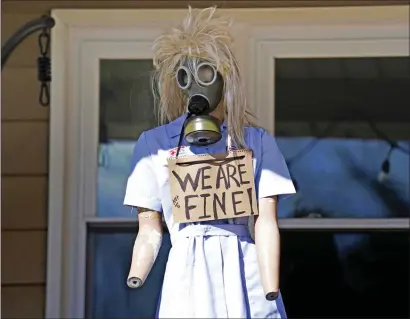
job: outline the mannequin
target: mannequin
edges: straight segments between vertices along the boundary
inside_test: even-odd
[[[171,236],[172,247],[169,256],[157,313],[158,318],[256,318],[287,318],[279,289],[280,242],[277,218],[277,195],[296,193],[284,160],[273,137],[265,130],[258,126],[247,105],[239,67],[231,48],[233,40],[229,32],[230,21],[216,15],[216,8],[195,11],[190,8],[181,26],[158,38],[153,45],[155,73],[154,81],[159,119],[165,124],[141,134],[135,147],[132,163],[132,171],[128,180],[124,204],[138,209],[139,231],[135,242],[128,284],[131,288],[137,288],[144,284],[154,263],[161,245],[162,231],[161,215],[163,216]],[[249,219],[247,212],[241,217],[189,222],[178,222],[175,210],[177,197],[171,194],[169,166],[172,160],[178,161],[179,157],[202,158],[208,154],[232,154],[239,150],[250,150],[252,155],[251,174],[258,204],[256,208],[255,225],[255,243],[251,238],[247,227]]]

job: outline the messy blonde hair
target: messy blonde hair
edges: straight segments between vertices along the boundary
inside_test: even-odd
[[[224,108],[225,118],[228,124],[228,132],[234,145],[238,147],[246,147],[244,137],[244,126],[256,126],[253,121],[254,117],[248,108],[246,100],[245,91],[241,78],[238,63],[232,52],[231,46],[233,39],[229,32],[231,21],[215,15],[216,7],[207,8],[195,12],[190,6],[188,13],[183,21],[182,25],[155,40],[153,47],[154,54],[153,61],[155,69],[153,80],[153,86],[159,120],[162,124],[175,119],[186,112],[187,100],[177,85],[176,76],[176,69],[187,60],[196,65],[200,59],[212,64],[222,76],[224,81],[224,86],[222,104]]]

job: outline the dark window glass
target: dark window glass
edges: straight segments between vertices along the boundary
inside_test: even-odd
[[[409,318],[409,236],[407,232],[336,233],[321,231],[308,231],[298,232],[286,231],[281,234],[282,248],[282,291],[289,318]]]
[[[87,270],[88,268],[86,307],[86,318],[154,318],[155,315],[166,264],[170,247],[170,241],[168,232],[164,234],[163,243],[156,262],[147,279],[144,285],[137,289],[128,288],[126,283],[131,263],[132,251],[137,232],[127,232],[97,231],[90,230],[88,237],[88,259]]]
[[[342,58],[276,59],[275,102],[275,133],[278,144],[287,162],[292,176],[298,187],[298,194],[287,198],[280,203],[280,217],[374,218],[409,217],[410,197],[409,175],[410,131],[410,98],[408,92],[410,86],[409,59],[397,57],[393,58]]]
[[[279,218],[301,217],[374,218],[408,217],[410,205],[409,161],[410,111],[407,90],[410,85],[408,58],[364,58],[360,59],[346,58],[330,59],[276,59],[276,93],[275,125],[277,142],[288,163],[293,178],[298,188],[298,194],[284,198],[279,205]],[[122,205],[132,152],[136,140],[141,132],[156,125],[150,75],[152,68],[152,60],[102,60],[100,64],[100,137],[98,165],[98,205],[97,215],[103,217],[129,217],[129,209]],[[388,174],[383,173],[383,163],[388,161]]]
[[[129,175],[131,158],[136,141],[142,132],[151,128],[157,124],[154,109],[154,103],[151,85],[152,60],[100,60],[100,112],[99,135],[98,162],[97,203],[97,217],[130,217],[130,209],[123,206],[123,202],[127,179]]]
[[[281,240],[282,244],[281,289],[289,318],[409,318],[409,236],[407,232],[377,232],[355,233],[319,231],[282,231]],[[128,274],[135,235],[135,231],[123,232],[110,230],[106,232],[90,230],[88,254],[88,288],[87,299],[88,309],[87,318],[154,318],[170,245],[168,235],[164,240],[158,259],[145,285],[140,289],[132,290],[126,286],[126,279]]]

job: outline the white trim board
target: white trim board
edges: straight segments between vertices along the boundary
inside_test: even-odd
[[[46,318],[84,318],[85,296],[86,227],[87,221],[95,218],[98,112],[98,59],[103,58],[151,58],[149,49],[151,41],[172,23],[180,20],[187,10],[54,10],[53,15],[57,24],[52,30],[52,61],[53,79],[51,89],[49,174],[49,204],[46,306]],[[295,56],[295,49],[300,57],[344,54],[351,57],[359,54],[390,55],[408,55],[408,6],[396,7],[287,9],[238,9],[220,10],[235,19],[234,32],[237,38],[237,54],[247,76],[249,99],[259,117],[264,120],[263,125],[273,132],[274,124],[274,58]],[[290,221],[293,228],[304,229],[309,228],[308,221]],[[327,225],[335,220],[310,221]],[[393,220],[385,220],[394,230],[397,226]],[[357,226],[357,220],[348,220],[346,225]],[[339,46],[340,52],[332,51],[332,45]],[[283,228],[289,221],[281,221]],[[387,46],[377,45],[384,41]]]
[[[361,231],[393,230],[402,231],[408,231],[410,227],[410,218],[293,218],[291,219],[279,219],[279,228],[283,230],[331,230],[336,232],[351,231],[355,230],[360,232]],[[107,228],[119,226],[124,227],[128,226],[132,227],[136,227],[138,223],[137,218],[110,218],[90,217],[86,219],[86,224],[93,226],[107,225]]]
[[[64,200],[65,206],[60,208],[63,212],[51,218],[50,223],[54,226],[60,220],[66,225],[60,242],[64,253],[61,257],[64,261],[63,271],[52,270],[49,276],[53,275],[54,281],[50,277],[48,282],[60,283],[59,292],[60,296],[54,294],[53,289],[48,289],[49,299],[62,300],[58,303],[47,303],[47,318],[64,316],[78,318],[82,318],[85,305],[85,289],[84,285],[86,270],[86,225],[85,220],[86,216],[95,215],[96,209],[97,155],[99,119],[99,96],[89,92],[98,92],[99,72],[99,60],[103,58],[112,59],[145,59],[150,58],[150,45],[152,41],[116,41],[114,46],[112,41],[77,41],[75,29],[71,34],[70,56],[64,60],[72,62],[65,75],[75,80],[67,83],[69,95],[67,106],[63,111],[64,116],[56,112],[50,121],[62,116],[64,120],[66,137],[61,138],[61,134],[52,133],[53,136],[59,136],[62,147],[59,158],[65,158],[65,168],[59,167],[60,183],[62,171],[66,189],[50,189],[50,200],[52,201],[54,193],[64,191]],[[56,255],[49,250],[49,269],[55,267],[50,264]],[[67,302],[67,309],[57,309],[62,302]],[[49,243],[56,234],[51,230]],[[80,39],[84,39],[84,33],[81,33]],[[53,156],[57,156],[56,152],[52,151]]]

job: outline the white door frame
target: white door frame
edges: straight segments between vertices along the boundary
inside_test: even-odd
[[[57,23],[52,32],[52,61],[53,79],[51,89],[49,176],[49,201],[46,303],[46,318],[80,318],[84,316],[85,298],[86,222],[118,222],[119,220],[97,218],[95,214],[98,129],[98,84],[99,78],[98,59],[103,58],[132,59],[151,58],[150,44],[166,27],[180,21],[187,10],[54,10],[52,14]],[[247,88],[251,105],[264,126],[273,132],[274,122],[274,57],[362,56],[375,56],[408,55],[408,7],[392,7],[289,9],[224,9],[222,13],[235,17],[234,32],[237,38],[236,47],[239,62],[248,76]],[[374,228],[397,228],[403,228],[403,220],[355,220],[337,221],[340,228],[356,228],[360,226]],[[335,220],[316,220],[314,225],[308,220],[283,220],[280,227],[305,229],[311,227],[334,228]]]

